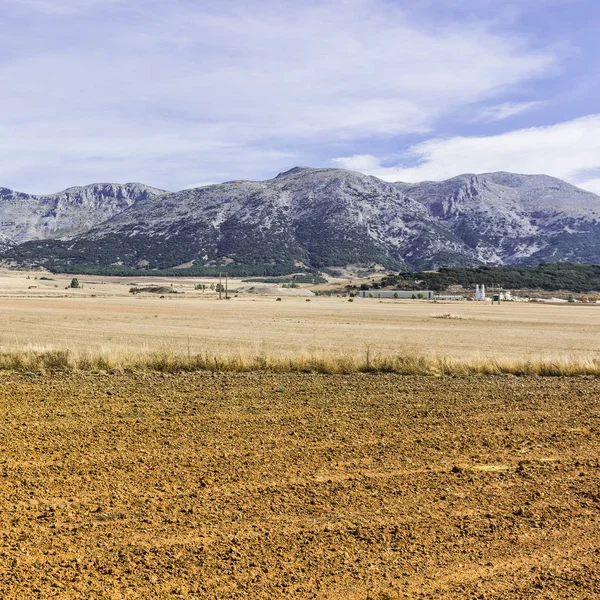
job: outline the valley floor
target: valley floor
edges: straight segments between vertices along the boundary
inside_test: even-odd
[[[600,588],[600,380],[580,378],[425,378],[388,375],[164,374],[95,375],[89,374],[20,375],[4,373],[0,375],[0,597],[7,599],[51,598],[328,598],[332,599],[459,598],[594,598]]]
[[[381,301],[374,299],[356,299],[351,303],[345,298],[316,297],[311,299],[283,297],[281,301],[268,297],[246,295],[226,301],[210,298],[102,297],[32,298],[0,298],[0,350],[66,348],[76,352],[113,354],[164,350],[185,355],[207,352],[214,355],[265,355],[278,358],[317,353],[357,356],[372,355],[432,355],[462,359],[493,357],[523,360],[540,358],[600,359],[600,305],[551,305],[520,303],[506,303],[499,306],[473,302],[437,304],[426,301]]]

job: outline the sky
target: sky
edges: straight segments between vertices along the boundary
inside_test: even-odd
[[[171,191],[235,179],[266,179],[297,165],[348,168],[393,181],[441,180],[463,173],[500,171],[551,175],[600,193],[600,1],[591,0],[223,0],[0,0],[0,186],[31,193],[48,193],[94,182],[140,182]]]

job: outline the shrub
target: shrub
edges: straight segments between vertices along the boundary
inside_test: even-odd
[[[71,288],[75,289],[81,287],[77,278],[72,278],[71,282],[69,286]]]

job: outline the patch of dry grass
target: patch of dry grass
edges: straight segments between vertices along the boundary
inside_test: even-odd
[[[292,373],[296,372],[334,374],[371,373],[391,373],[407,375],[448,376],[504,375],[525,376],[600,376],[600,360],[593,358],[527,358],[523,359],[486,357],[454,358],[432,354],[377,354],[368,345],[362,353],[344,354],[329,351],[273,356],[262,353],[219,353],[207,352],[182,354],[168,348],[149,351],[116,351],[112,349],[95,353],[73,351],[67,348],[30,348],[0,351],[0,370],[17,372],[78,371],[88,372],[101,371],[123,372],[128,371],[145,371],[170,373],[200,371],[229,372],[259,372]]]

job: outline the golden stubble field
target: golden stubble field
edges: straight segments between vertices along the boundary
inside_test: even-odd
[[[413,301],[404,302],[357,299],[351,303],[342,298],[315,297],[308,303],[304,298],[284,297],[278,302],[273,296],[241,296],[226,301],[208,297],[79,297],[52,298],[0,297],[0,348],[13,350],[29,346],[37,348],[68,348],[75,351],[99,352],[153,350],[164,348],[180,353],[191,352],[265,354],[275,356],[319,352],[358,355],[367,351],[384,354],[434,354],[458,358],[499,357],[524,359],[541,357],[600,358],[600,305],[549,305],[508,302],[499,306],[469,302],[447,304]],[[460,318],[445,319],[435,318],[448,312]]]

